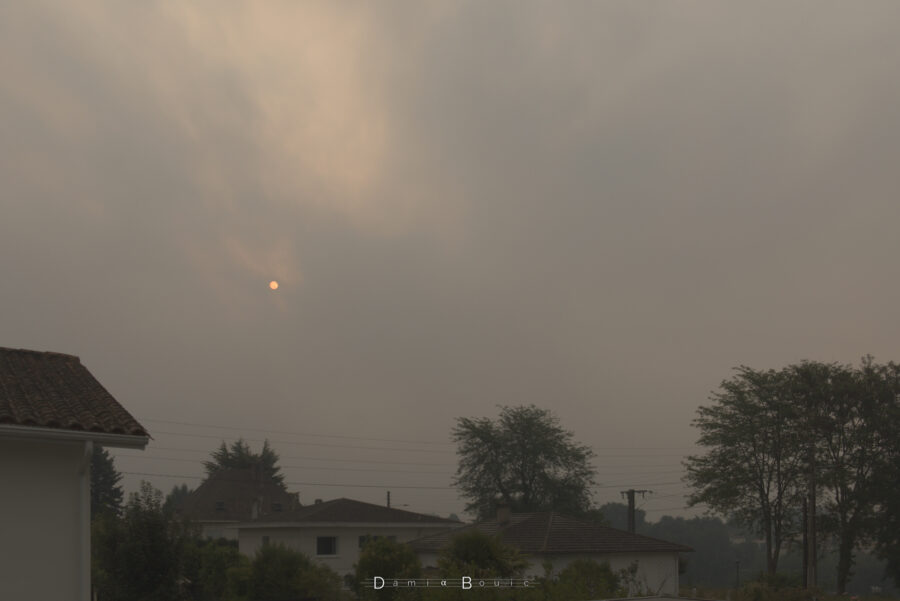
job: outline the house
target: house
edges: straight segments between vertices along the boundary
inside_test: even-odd
[[[544,574],[543,562],[548,561],[553,565],[553,573],[558,573],[576,559],[590,559],[600,562],[608,562],[613,571],[627,570],[634,564],[637,570],[632,581],[627,583],[631,594],[678,595],[679,553],[694,551],[690,547],[635,534],[566,516],[555,512],[523,513],[511,514],[508,508],[501,507],[494,519],[483,521],[452,531],[437,533],[411,541],[409,545],[417,553],[423,566],[429,569],[436,566],[439,553],[447,546],[455,535],[474,529],[490,535],[497,535],[504,543],[514,547],[527,556],[531,563],[526,570],[527,575],[540,576]]]
[[[195,490],[190,493],[176,509],[177,513],[196,522],[201,526],[203,537],[238,540],[237,524],[273,513],[289,512],[300,506],[297,493],[289,493],[273,480],[264,476],[259,466],[252,468],[238,468],[221,470],[211,475]]]
[[[0,481],[4,484],[0,498],[0,599],[72,599],[88,601],[90,597],[90,467],[94,446],[144,449],[149,440],[148,433],[103,387],[81,363],[78,357],[64,354],[5,348],[0,348]]]
[[[272,513],[238,525],[239,535],[239,551],[251,557],[265,544],[280,543],[303,553],[343,575],[351,573],[363,546],[370,538],[385,537],[404,542],[425,536],[431,533],[459,527],[460,523],[449,519],[343,498],[323,502],[318,500],[313,504],[280,514]]]

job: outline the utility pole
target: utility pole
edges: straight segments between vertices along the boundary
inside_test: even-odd
[[[386,504],[389,509],[391,505],[390,494],[391,494],[390,491],[387,491],[386,498]]]
[[[628,531],[634,534],[636,529],[635,518],[636,507],[635,506],[635,493],[640,493],[643,499],[646,493],[651,493],[654,491],[646,490],[641,490],[629,489],[621,492],[622,497],[627,496],[628,502]]]

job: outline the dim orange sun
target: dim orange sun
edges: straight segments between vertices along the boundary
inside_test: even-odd
[[[275,290],[278,289],[279,285],[277,281],[273,280],[269,283],[269,286],[271,290]]]

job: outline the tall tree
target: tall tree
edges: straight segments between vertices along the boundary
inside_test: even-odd
[[[224,469],[259,467],[263,476],[270,479],[285,489],[284,477],[280,472],[280,467],[277,465],[279,458],[269,445],[268,440],[265,440],[260,453],[254,453],[243,439],[239,439],[229,446],[223,441],[218,449],[211,454],[211,460],[205,461],[204,464],[208,477]]]
[[[874,527],[878,556],[886,562],[886,572],[894,581],[896,586],[900,588],[900,489],[897,485],[900,480],[900,365],[892,363],[881,366],[875,366],[877,373],[878,396],[881,400],[882,411],[877,427],[877,437],[884,453],[876,469],[877,473],[873,492],[874,496],[873,502],[878,512]]]
[[[110,601],[130,601],[138,599],[146,601],[165,601],[181,598],[180,580],[183,574],[183,561],[186,544],[198,534],[185,524],[170,519],[162,510],[162,493],[143,481],[139,493],[132,493],[120,519],[108,514],[95,522],[92,535],[93,565],[94,570],[93,579],[102,599]]]
[[[421,577],[422,570],[419,558],[408,545],[385,538],[378,538],[368,542],[360,553],[358,562],[354,567],[352,586],[358,599],[378,600],[383,601],[421,599],[422,595],[416,589],[387,587],[376,591],[371,585],[367,587],[365,582],[375,577],[415,579]]]
[[[496,501],[506,502],[514,511],[542,511],[553,510],[580,516],[590,511],[592,504],[591,491],[595,472],[590,463],[594,452],[588,447],[575,443],[571,432],[564,430],[552,412],[532,406],[502,407],[497,422],[487,418],[459,418],[452,434],[458,448],[459,463],[454,483],[468,500],[466,509],[484,519],[493,513]]]
[[[163,508],[167,513],[171,513],[175,511],[188,496],[189,496],[193,489],[189,488],[187,484],[182,483],[181,485],[174,485],[171,491],[166,495]]]
[[[796,426],[808,432],[812,443],[806,443],[811,464],[807,469],[817,485],[808,495],[821,497],[816,519],[820,532],[835,542],[838,552],[836,582],[838,593],[844,593],[852,573],[856,554],[861,545],[872,541],[877,525],[877,492],[884,475],[884,458],[890,454],[896,442],[896,437],[885,436],[882,424],[887,422],[898,395],[897,365],[877,365],[871,357],[864,357],[859,368],[835,364],[805,362],[785,368],[792,380],[798,406],[802,408],[802,415]]]
[[[115,468],[114,461],[107,450],[95,445],[93,449],[91,464],[91,513],[92,519],[100,514],[106,513],[116,515],[120,514],[124,492],[119,484],[122,476]]]
[[[797,414],[785,387],[784,372],[755,370],[741,366],[734,377],[722,383],[719,391],[712,394],[713,405],[699,408],[694,424],[700,430],[699,445],[707,448],[706,454],[688,457],[685,463],[687,480],[695,488],[688,503],[705,505],[718,512],[733,516],[736,520],[760,533],[766,539],[767,573],[775,575],[782,546],[797,533],[799,526],[795,510],[801,497],[800,475],[805,464],[800,430],[796,427]]]

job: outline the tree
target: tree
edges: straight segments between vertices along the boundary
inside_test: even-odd
[[[883,536],[892,488],[883,484],[899,439],[894,420],[900,396],[900,367],[894,364],[879,365],[866,356],[858,368],[837,364],[804,361],[779,370],[759,371],[744,367],[713,396],[714,406],[700,408],[694,424],[701,429],[700,444],[709,448],[706,455],[687,458],[687,479],[696,488],[689,503],[704,503],[765,535],[768,576],[775,574],[782,545],[799,534],[799,513],[805,498],[810,517],[808,533],[812,542],[821,534],[835,541],[838,551],[836,588],[843,593],[852,574],[855,556],[861,544],[873,541],[880,527]],[[814,553],[808,575],[815,576]]]
[[[628,504],[610,502],[601,506],[597,511],[604,518],[603,523],[617,529],[624,530],[628,529]],[[642,509],[635,509],[635,528],[636,532],[644,533],[644,527],[646,523],[646,511]]]
[[[607,562],[599,563],[590,559],[576,559],[560,572],[556,579],[549,583],[550,590],[549,595],[551,599],[571,601],[588,600],[606,598],[623,597],[628,595],[628,591],[621,588],[620,579],[611,569]]]
[[[344,598],[341,580],[337,573],[326,567],[313,562],[305,555],[279,544],[266,544],[259,550],[251,566],[248,590],[250,599],[264,599],[268,601],[293,601],[297,599],[319,599],[331,601],[338,601]]]
[[[809,430],[815,433],[816,466],[819,473],[817,479],[825,496],[821,509],[820,529],[836,541],[838,548],[837,584],[838,593],[844,593],[854,564],[855,550],[872,526],[871,521],[874,516],[872,500],[876,478],[875,470],[881,457],[887,452],[876,440],[876,427],[882,407],[878,399],[880,380],[877,367],[872,363],[871,358],[865,358],[860,370],[834,364],[805,364],[790,367],[796,372],[809,374],[803,382],[814,381],[812,388],[818,404],[817,421]]]
[[[92,519],[102,513],[108,513],[117,516],[121,510],[123,491],[119,483],[122,476],[115,468],[113,459],[107,450],[94,445],[91,463],[91,513]]]
[[[520,577],[529,564],[517,549],[503,543],[497,538],[474,529],[470,529],[453,537],[449,545],[443,549],[439,555],[437,564],[440,572],[449,576],[470,576],[474,579],[481,577],[492,577],[511,578]]]
[[[190,494],[193,490],[188,487],[188,485],[184,483],[180,485],[174,485],[172,489],[166,497],[163,508],[167,513],[173,513]]]
[[[239,552],[237,542],[223,539],[215,540],[193,539],[186,547],[183,573],[188,582],[189,597],[194,601],[217,601],[225,598],[234,591],[229,591],[229,573],[244,566],[249,567],[249,560]]]
[[[404,588],[386,588],[377,591],[370,587],[365,586],[366,580],[379,576],[386,578],[392,578],[415,579],[421,577],[422,571],[421,565],[417,556],[408,545],[385,538],[377,538],[368,542],[363,549],[355,566],[354,589],[359,599],[377,599],[390,601],[394,599],[414,599],[420,597],[417,590]]]
[[[491,515],[498,500],[507,503],[513,511],[555,511],[581,516],[591,509],[592,501],[590,489],[594,482],[594,469],[590,464],[593,454],[591,448],[574,443],[572,432],[564,430],[552,412],[532,406],[502,407],[497,422],[487,418],[459,418],[452,434],[458,448],[459,463],[454,483],[468,500],[466,511],[474,512],[483,519]]]
[[[280,467],[277,465],[279,458],[269,445],[266,439],[260,453],[253,453],[248,445],[243,439],[239,439],[229,446],[223,441],[220,447],[211,454],[211,460],[205,461],[204,465],[208,477],[224,469],[260,467],[263,476],[272,480],[284,489],[284,477],[280,472]]]
[[[95,521],[93,533],[94,569],[94,582],[103,601],[167,601],[180,598],[184,553],[189,540],[198,535],[184,523],[172,520],[162,511],[162,493],[143,481],[139,493],[132,493],[120,519],[107,514]]]
[[[699,445],[709,449],[705,455],[688,457],[685,463],[687,480],[695,489],[689,500],[690,505],[705,504],[714,511],[733,516],[736,520],[762,534],[766,539],[767,572],[775,575],[782,546],[799,532],[796,508],[800,502],[802,492],[800,476],[805,463],[802,431],[797,428],[797,411],[787,391],[785,374],[774,370],[758,371],[741,366],[733,378],[722,383],[720,391],[712,394],[712,406],[699,408],[694,424],[700,431]]]
[[[877,395],[881,400],[883,410],[877,426],[876,436],[884,453],[876,469],[877,474],[873,491],[873,502],[879,510],[874,530],[879,558],[886,562],[886,573],[892,577],[896,586],[900,589],[900,489],[897,485],[900,480],[900,365],[889,363],[887,365],[874,367],[877,371]]]

